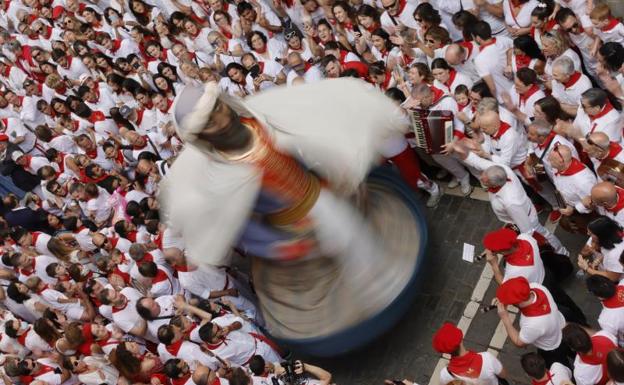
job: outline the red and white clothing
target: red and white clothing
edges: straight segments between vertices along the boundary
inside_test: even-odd
[[[480,49],[478,45],[471,41],[458,43],[463,49],[466,56],[462,63],[453,66],[455,70],[469,77],[473,83],[480,79],[475,66],[474,59],[479,55]],[[447,47],[448,49],[449,45],[443,47],[434,51],[436,58],[445,58]]]
[[[277,76],[281,74],[285,75],[283,66],[274,60],[268,60],[266,61],[259,61],[258,64],[260,68],[260,74],[264,74],[272,78],[276,78]],[[250,93],[256,93],[253,82],[254,80],[250,73],[248,74],[245,79],[247,86],[247,91]],[[272,81],[262,81],[259,87],[260,91],[268,89],[277,85]]]
[[[323,75],[321,71],[317,65],[312,65],[306,64],[305,72],[301,75],[294,71],[295,70],[290,70],[287,75],[287,85],[292,86],[295,78],[299,77],[303,77],[304,81],[306,84],[310,83],[314,83],[323,80]]]
[[[501,94],[511,89],[513,84],[504,74],[507,61],[506,51],[514,46],[511,39],[502,36],[493,39],[493,41],[480,47],[480,52],[474,61],[479,77],[483,78],[490,75],[496,87],[496,96],[500,98]]]
[[[609,144],[609,151],[606,157],[603,159],[590,158],[594,166],[594,170],[598,170],[598,169],[604,161],[609,160],[609,159],[614,160],[618,162],[624,163],[624,153],[622,145],[618,143],[611,141]],[[597,176],[598,180],[602,181],[601,176]]]
[[[27,129],[19,118],[10,117],[2,119],[2,125],[4,129],[0,128],[0,132],[6,134],[12,142],[17,138],[22,137],[24,140],[16,145],[26,154],[33,152],[35,154],[41,154],[43,148],[36,148],[37,140],[35,134]]]
[[[505,22],[508,27],[517,29],[522,28],[526,28],[531,26],[531,15],[532,11],[536,8],[539,3],[539,0],[531,0],[521,5],[521,6],[517,13],[513,10],[515,1],[511,0],[503,0],[503,11]]]
[[[565,325],[565,321],[549,291],[545,287],[540,284],[534,283],[529,284],[534,299],[531,304],[523,308],[520,308],[519,333],[519,339],[526,344],[531,344],[542,350],[550,351],[559,347],[562,339],[562,329]]]
[[[17,336],[16,341],[21,345],[31,351],[35,351],[50,352],[54,350],[52,346],[51,346],[37,334],[32,326],[29,326],[27,330],[21,335]]]
[[[413,15],[416,9],[417,4],[413,4],[404,0],[397,0],[399,4],[398,14],[395,16],[390,16],[388,12],[384,11],[380,18],[381,26],[389,35],[394,35],[396,31],[396,25],[401,25],[416,30],[420,30],[420,26],[416,22]]]
[[[112,306],[112,319],[114,324],[127,333],[135,327],[142,319],[136,311],[136,302],[144,296],[137,290],[131,287],[126,287],[119,292],[126,298],[126,304],[120,307]]]
[[[465,85],[469,89],[471,89],[473,84],[472,80],[466,75],[462,73],[451,69],[449,79],[446,83],[442,83],[437,80],[434,81],[434,87],[442,90],[446,93],[452,96],[459,85]]]
[[[505,165],[515,170],[516,169],[522,166],[526,159],[527,153],[527,148],[526,139],[522,136],[508,124],[502,121],[497,132],[491,136],[491,147],[492,161],[496,163]]]
[[[46,286],[42,291],[38,293],[41,297],[43,299],[52,307],[63,312],[71,321],[80,321],[84,313],[85,309],[79,301],[74,302],[70,303],[64,302],[69,299],[65,294],[54,289],[46,285]]]
[[[602,310],[598,318],[598,324],[600,325],[601,329],[617,337],[620,344],[624,343],[624,279],[616,286],[616,293],[610,298],[602,300]]]
[[[616,349],[617,345],[616,337],[606,331],[602,330],[591,336],[592,348],[591,352],[585,355],[577,354],[574,363],[574,378],[577,385],[605,385],[609,379],[606,364],[607,356],[610,351]]]
[[[607,209],[601,206],[597,206],[597,212],[601,215],[605,215],[609,217],[617,222],[622,226],[624,226],[624,189],[617,186],[615,186],[616,191],[617,195],[617,202],[615,206],[611,208]]]
[[[559,56],[555,58],[547,58],[544,71],[547,76],[552,78],[552,69],[553,63],[558,57],[565,56],[569,57],[573,61],[574,65],[574,70],[578,72],[582,71],[581,66],[581,60],[578,54],[573,50],[573,49],[569,48]]]
[[[620,44],[624,44],[624,26],[619,20],[615,18],[611,18],[608,25],[602,28],[594,28],[593,30],[597,36],[604,43],[611,42],[615,42]]]
[[[82,74],[90,75],[90,71],[77,57],[73,57],[69,54],[67,57],[67,68],[57,64],[57,70],[59,74],[62,78],[65,77],[69,79],[79,79]]]
[[[564,137],[553,132],[552,132],[541,145],[533,142],[528,142],[528,154],[535,154],[539,159],[540,157],[543,164],[547,175],[552,182],[556,171],[552,166],[548,159],[550,152],[558,145],[565,145],[570,149],[572,156],[578,159],[578,152],[572,143]]]
[[[561,172],[556,172],[553,179],[556,188],[561,194],[567,205],[573,207],[580,213],[588,213],[591,211],[583,205],[582,200],[591,194],[591,189],[597,182],[595,174],[581,162],[577,158],[572,158],[572,162],[568,169]]]
[[[174,306],[175,301],[175,297],[171,295],[161,295],[163,296],[153,297],[155,301],[160,306],[160,311],[157,317],[171,317],[175,316],[175,312],[176,310]],[[147,321],[147,334],[151,337],[150,340],[155,339],[153,340],[158,341],[157,337],[158,333],[157,333],[160,326],[169,324],[170,318],[162,318],[164,319],[159,319]]]
[[[552,96],[556,98],[561,103],[580,106],[581,102],[581,97],[583,93],[592,87],[590,79],[585,75],[578,71],[573,73],[568,81],[564,84],[561,83],[553,79],[551,84],[552,86]]]
[[[533,204],[529,199],[520,181],[512,169],[507,166],[484,159],[471,152],[464,161],[468,165],[478,170],[483,171],[492,166],[499,166],[504,168],[507,174],[507,181],[503,186],[495,188],[489,188],[488,193],[491,206],[495,214],[500,221],[505,223],[514,224],[518,227],[521,233],[531,234],[536,231],[545,237],[554,249],[559,253],[567,255],[569,252],[551,232],[541,225],[535,208]]]
[[[149,293],[155,298],[164,295],[174,295],[181,294],[183,290],[180,285],[178,279],[173,276],[166,268],[162,267],[158,267],[157,272],[155,277],[150,279],[149,285],[150,283]]]
[[[551,367],[547,370],[545,379],[541,380],[536,380],[532,379],[531,382],[532,385],[562,385],[565,383],[570,383],[572,376],[572,371],[567,367],[560,363],[556,362],[551,365]]]
[[[23,86],[23,82],[28,79],[28,75],[21,69],[16,66],[5,65],[5,67],[2,73],[3,80],[6,82],[10,90],[22,90]]]
[[[20,380],[24,383],[28,384],[33,381],[37,380],[50,385],[60,385],[62,382],[62,378],[60,373],[56,373],[55,369],[60,367],[52,359],[46,358],[42,358],[37,360],[38,368],[34,372],[27,376],[20,376]]]
[[[586,114],[582,106],[580,106],[577,112],[577,115],[574,121],[574,126],[580,128],[583,136],[596,132],[603,132],[608,135],[610,140],[619,143],[622,139],[622,127],[618,122],[621,114],[608,101],[599,113],[591,117]]]
[[[577,47],[581,54],[585,68],[586,68],[590,75],[595,76],[598,63],[596,56],[592,54],[592,50],[596,37],[591,36],[582,29],[578,34],[571,33],[567,33],[567,35],[572,42]],[[581,24],[582,28],[592,28],[593,26],[589,17],[590,16],[582,15],[577,18],[579,23]],[[581,69],[575,69],[579,71]]]
[[[493,355],[489,352],[483,352],[477,353],[470,351],[461,356],[455,356],[451,358],[447,367],[443,368],[440,372],[440,384],[445,385],[459,380],[463,383],[473,385],[495,385],[499,384],[497,376],[501,373],[503,367],[500,361]]]
[[[543,282],[545,275],[545,269],[540,254],[537,242],[531,234],[520,234],[517,239],[516,250],[511,253],[504,255],[505,267],[503,282],[509,279],[522,276],[530,282],[539,283]]]
[[[159,344],[157,349],[159,357],[164,363],[167,359],[178,358],[190,362],[197,361],[213,370],[215,370],[221,366],[220,362],[214,357],[202,351],[202,349],[198,343],[189,341],[183,338],[169,345]]]
[[[522,94],[519,93],[514,85],[510,93],[511,98],[513,102],[524,115],[526,115],[526,119],[523,123],[528,126],[534,117],[534,106],[536,102],[546,96],[544,92],[537,85],[533,85],[529,90]]]

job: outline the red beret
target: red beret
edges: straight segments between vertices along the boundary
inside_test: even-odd
[[[502,251],[511,249],[515,243],[518,236],[516,232],[510,229],[506,228],[503,228],[487,233],[483,239],[483,244],[485,248],[490,250],[494,252]]]
[[[5,134],[0,133],[0,142],[5,142],[9,141],[9,137]]]
[[[530,293],[530,288],[528,280],[521,276],[519,277],[513,278],[506,281],[497,289],[496,294],[497,299],[504,305],[516,305],[529,299]]]
[[[451,353],[457,350],[461,343],[463,338],[463,334],[462,330],[458,328],[452,323],[446,322],[440,328],[436,333],[433,338],[432,345],[434,349],[440,353]]]

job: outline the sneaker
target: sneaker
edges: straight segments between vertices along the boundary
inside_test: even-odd
[[[444,169],[440,169],[436,174],[435,178],[437,179],[441,179],[445,178],[448,174],[447,170]]]
[[[461,192],[463,196],[468,196],[472,193],[473,189],[473,186],[468,183],[462,183],[461,186]]]
[[[459,186],[459,180],[458,182],[457,178],[453,178],[448,184],[447,186],[449,189],[453,189]]]
[[[562,215],[560,211],[555,209],[556,210],[551,211],[548,217],[548,220],[552,223],[556,223],[561,219]]]
[[[444,191],[442,187],[438,185],[438,189],[435,193],[431,194],[426,203],[426,207],[431,208],[433,208],[437,206],[442,196]]]

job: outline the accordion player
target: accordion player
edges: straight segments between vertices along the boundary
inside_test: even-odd
[[[413,142],[417,148],[421,148],[428,154],[438,154],[443,150],[443,146],[449,143],[453,140],[454,132],[454,117],[452,111],[444,110],[432,110],[416,109],[409,111],[410,118],[414,134]]]

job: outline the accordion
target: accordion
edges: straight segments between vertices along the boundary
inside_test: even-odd
[[[410,110],[410,117],[414,134],[413,144],[418,148],[422,149],[428,154],[436,154],[441,152],[444,145],[450,143],[453,139],[454,131],[453,112],[445,110],[419,110]]]

